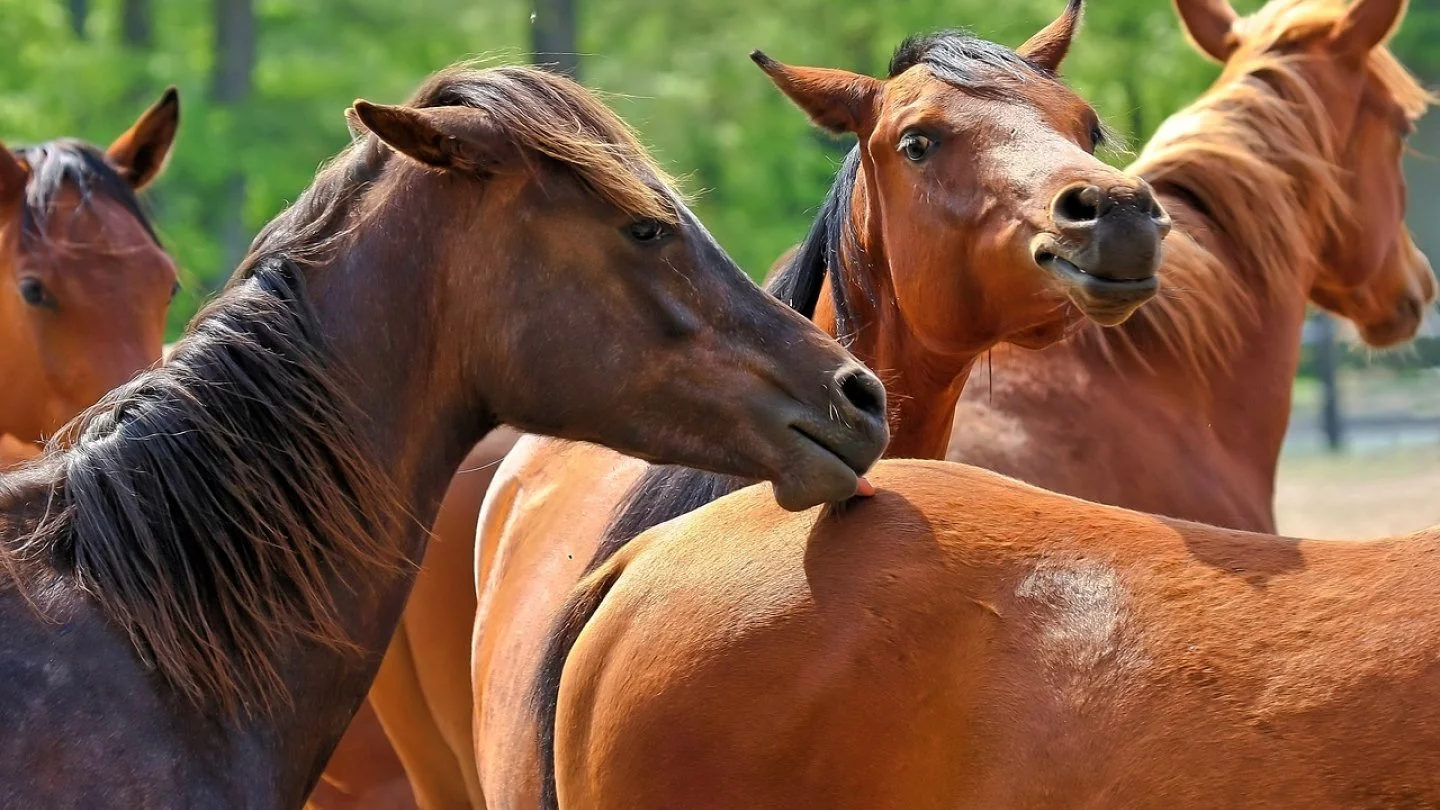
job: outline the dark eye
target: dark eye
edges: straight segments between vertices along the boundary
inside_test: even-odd
[[[177,280],[172,285],[170,292],[170,300],[173,302],[180,292],[182,288],[181,283]]]
[[[54,302],[40,279],[32,276],[26,276],[19,281],[19,290],[23,299],[28,305],[38,307],[54,307]]]
[[[904,134],[899,141],[898,149],[910,162],[920,162],[933,150],[934,142],[931,138],[918,132],[911,131]]]
[[[1106,140],[1104,131],[1098,124],[1091,128],[1090,135],[1091,145],[1092,151],[1098,149],[1104,145]]]
[[[665,223],[651,218],[636,220],[626,230],[630,237],[637,242],[644,244],[651,244],[659,242],[671,234]]]

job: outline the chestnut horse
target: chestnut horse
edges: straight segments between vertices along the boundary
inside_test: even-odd
[[[105,150],[67,137],[12,151],[0,146],[0,378],[6,385],[0,396],[0,467],[39,454],[39,443],[87,406],[160,358],[166,311],[178,287],[176,267],[160,243],[135,194],[160,175],[179,127],[179,98],[173,87]]]
[[[1436,289],[1430,265],[1404,229],[1405,187],[1400,158],[1411,123],[1425,111],[1428,96],[1383,47],[1361,64],[1310,37],[1306,59],[1296,51],[1313,6],[1286,3],[1241,24],[1225,2],[1178,0],[1192,37],[1207,54],[1226,63],[1224,76],[1203,98],[1166,123],[1130,170],[1150,181],[1177,223],[1162,272],[1174,296],[1152,303],[1117,330],[1096,330],[1040,352],[997,351],[985,385],[974,386],[962,397],[948,458],[995,470],[1049,489],[1104,503],[1252,531],[1274,531],[1273,498],[1276,470],[1288,419],[1307,299],[1353,321],[1369,344],[1384,347],[1412,338]]]
[[[366,691],[397,620],[442,492],[465,451],[499,421],[665,460],[768,478],[789,508],[848,497],[887,439],[880,383],[829,337],[750,283],[673,194],[631,133],[598,101],[569,80],[530,69],[443,72],[425,83],[407,107],[355,103],[352,120],[370,133],[327,168],[294,207],[266,227],[225,293],[203,311],[165,363],[120,388],[61,432],[42,459],[0,479],[0,562],[7,573],[0,595],[0,717],[0,807],[189,806],[295,807],[302,803]]]
[[[1440,532],[1354,543],[1315,542],[1216,528],[1088,503],[970,467],[934,462],[884,462],[868,475],[879,494],[841,508],[784,516],[750,488],[644,534],[583,581],[567,602],[555,647],[564,673],[539,678],[558,689],[554,744],[559,803],[574,808],[887,807],[1430,807],[1440,802]],[[1191,6],[1187,18],[1240,52],[1284,43],[1282,64],[1336,63],[1382,84],[1395,62],[1378,47],[1403,10],[1403,0],[1278,0],[1245,21]]]
[[[814,121],[830,129],[860,135],[795,262],[770,285],[777,296],[808,313],[885,375],[891,394],[892,453],[940,456],[947,445],[956,398],[973,363],[987,348],[1004,339],[1038,346],[1058,338],[1085,315],[1104,323],[1120,322],[1156,291],[1155,269],[1168,222],[1143,182],[1106,166],[1091,154],[1102,132],[1093,110],[1054,77],[1080,14],[1076,3],[1017,53],[958,32],[910,39],[899,49],[885,81],[836,70],[787,67],[758,54],[755,61]],[[529,744],[538,731],[528,703],[529,687],[564,594],[580,577],[587,563],[647,524],[685,511],[743,482],[668,468],[645,468],[591,447],[525,438],[502,464],[482,514],[476,558],[480,595],[473,663],[477,781],[482,789],[467,796],[474,806],[532,806],[539,800],[540,762]],[[410,769],[423,805],[454,806],[468,799],[465,793],[426,794],[426,780]],[[435,716],[437,726],[456,721],[448,714]]]
[[[763,490],[745,490],[643,535],[582,585],[581,594],[605,594],[564,667],[556,744],[560,805],[572,809],[864,808],[1386,808],[1440,805],[1440,527],[1406,537],[1353,542],[1309,541],[1205,526],[1079,501],[971,467],[940,462],[884,461],[867,475],[880,492],[843,513],[818,510],[791,516],[771,507]]]

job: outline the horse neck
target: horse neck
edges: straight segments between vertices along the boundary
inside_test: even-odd
[[[927,351],[912,331],[896,301],[878,213],[871,206],[863,164],[852,194],[852,227],[856,239],[840,239],[838,272],[828,274],[816,306],[815,324],[839,340],[858,359],[879,375],[886,385],[891,439],[885,453],[886,457],[944,459],[948,449],[956,405],[979,353],[943,357]],[[847,322],[840,323],[835,299],[843,300]]]
[[[1224,446],[1228,457],[1239,462],[1255,488],[1266,488],[1267,502],[1271,494],[1291,411],[1293,384],[1299,365],[1302,330],[1306,315],[1310,273],[1295,267],[1295,276],[1287,279],[1265,278],[1265,270],[1223,229],[1223,224],[1206,217],[1194,228],[1185,229],[1218,262],[1226,277],[1209,279],[1208,283],[1238,285],[1238,294],[1249,300],[1252,309],[1243,316],[1236,312],[1207,312],[1208,317],[1227,318],[1234,331],[1221,352],[1204,362],[1175,362],[1169,357],[1156,357],[1150,364],[1156,375],[1189,378],[1169,387],[1178,394],[1175,407],[1199,421],[1196,435],[1211,434]]]
[[[365,696],[397,624],[448,483],[467,450],[495,425],[451,381],[458,377],[439,368],[435,335],[444,334],[443,299],[431,269],[437,258],[436,238],[416,223],[446,221],[424,192],[397,189],[389,198],[385,214],[371,216],[328,265],[308,270],[313,307],[335,363],[352,371],[341,385],[365,418],[361,432],[375,452],[379,468],[392,476],[407,514],[388,524],[400,527],[393,541],[415,566],[400,573],[374,572],[357,577],[351,572],[338,572],[330,587],[343,627],[362,652],[359,657],[300,642],[282,674],[294,705],[242,731],[263,741],[279,774],[276,783],[288,800],[303,797]]]
[[[1132,357],[1141,368],[1126,368],[1129,379],[1146,379],[1169,396],[1174,410],[1196,420],[1196,435],[1209,435],[1224,446],[1228,457],[1239,461],[1255,487],[1272,488],[1289,416],[1292,386],[1299,362],[1300,338],[1309,292],[1323,259],[1316,250],[1342,215],[1336,197],[1324,196],[1335,175],[1326,173],[1325,134],[1310,131],[1329,122],[1313,110],[1302,126],[1292,126],[1285,134],[1261,130],[1269,118],[1255,113],[1256,94],[1239,104],[1219,90],[1220,104],[1204,99],[1166,124],[1132,169],[1153,183],[1177,222],[1161,277],[1174,292],[1172,298],[1146,306],[1132,321],[1094,342],[1102,348],[1118,339],[1134,351],[1109,353],[1112,358]],[[1217,146],[1239,150],[1241,159],[1216,160]]]

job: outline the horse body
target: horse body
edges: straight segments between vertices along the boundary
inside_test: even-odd
[[[301,806],[365,693],[394,630],[443,494],[464,454],[499,421],[577,439],[609,442],[637,454],[766,477],[791,508],[850,495],[886,440],[880,384],[834,342],[750,283],[677,200],[628,128],[571,81],[526,68],[437,73],[404,108],[355,103],[351,124],[370,133],[325,170],[295,206],[266,228],[226,292],[200,314],[165,364],[124,385],[60,433],[42,459],[0,479],[0,604],[8,629],[1,657],[7,725],[5,799],[13,806]],[[603,364],[555,350],[556,340],[589,341],[613,333]],[[726,397],[693,382],[695,367],[724,380]],[[450,344],[436,336],[483,329],[488,340]],[[649,436],[633,426],[659,422],[666,429]]]
[[[537,588],[536,583],[580,581],[610,520],[616,495],[634,485],[646,471],[644,463],[591,447],[524,436],[507,456],[487,497],[477,535],[477,569],[481,595],[474,626],[471,697],[463,707],[473,713],[474,763],[484,790],[476,807],[524,806],[540,794],[540,773],[535,760],[515,741],[534,739],[537,731],[532,714],[514,709],[525,702],[545,653],[542,640],[563,605],[567,591],[562,588]],[[516,542],[522,536],[544,538],[547,542]],[[591,487],[577,491],[576,481],[588,481]]]
[[[605,596],[565,667],[558,742],[561,806],[582,808],[881,807],[1331,807],[1428,806],[1440,800],[1435,755],[1440,738],[1440,596],[1435,569],[1437,534],[1354,543],[1296,540],[1224,530],[1089,504],[969,467],[921,462],[883,462],[870,475],[880,494],[841,510],[781,516],[749,489],[641,536],[581,587]]]
[[[1403,223],[1405,186],[1399,160],[1406,136],[1430,99],[1383,47],[1350,55],[1322,33],[1342,8],[1334,2],[1281,2],[1237,25],[1234,39],[1211,45],[1227,72],[1205,96],[1164,125],[1131,169],[1151,182],[1178,226],[1168,244],[1164,272],[1173,294],[1113,331],[1097,332],[1037,352],[997,351],[984,384],[971,388],[960,404],[948,459],[979,465],[1057,491],[1104,503],[1242,529],[1273,532],[1274,477],[1290,411],[1291,384],[1298,365],[1301,327],[1308,301],[1352,320],[1366,341],[1382,348],[1412,338],[1436,290],[1429,262],[1415,247]],[[1189,21],[1203,31],[1225,23],[1196,9],[1204,4],[1180,0]]]

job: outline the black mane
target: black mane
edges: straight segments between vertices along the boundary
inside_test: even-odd
[[[888,76],[892,79],[917,65],[927,67],[942,81],[962,89],[979,94],[995,96],[1011,95],[1016,85],[1038,79],[1058,81],[1053,73],[1026,59],[1009,48],[974,36],[962,30],[948,30],[929,34],[911,36],[900,44],[890,62]]]
[[[26,186],[20,236],[22,248],[29,249],[43,243],[47,222],[58,196],[67,185],[76,189],[80,196],[82,207],[88,205],[93,197],[101,196],[119,204],[139,222],[156,245],[160,245],[159,239],[133,188],[111,165],[103,152],[90,144],[72,138],[61,138],[37,145],[15,149],[15,155],[30,166],[30,176]]]

